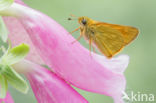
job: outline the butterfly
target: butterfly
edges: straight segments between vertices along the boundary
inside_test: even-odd
[[[89,43],[89,49],[91,52],[91,47],[93,47],[94,52],[95,50],[94,45],[100,52],[108,58],[111,58],[119,52],[127,45],[133,41],[137,36],[139,34],[139,30],[137,28],[129,26],[119,25],[115,24],[111,24],[103,22],[96,21],[84,16],[78,18],[78,22],[80,25],[81,26],[70,33],[72,33],[78,30],[80,30],[80,35],[78,39],[77,37],[77,41],[80,40],[81,37],[84,37]],[[71,18],[68,19],[71,20]]]

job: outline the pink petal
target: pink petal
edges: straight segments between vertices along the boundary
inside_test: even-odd
[[[25,74],[28,79],[29,80],[34,93],[37,99],[38,103],[88,103],[84,98],[69,85],[62,79],[60,78],[52,72],[51,71],[40,66],[32,63],[33,62],[25,61],[25,60],[15,65],[14,64],[14,68],[19,68],[32,70]]]
[[[14,2],[24,5],[25,5],[23,1],[21,0],[14,0]]]
[[[21,24],[16,18],[10,17],[5,17],[3,18],[5,22],[10,33],[9,36],[10,41],[11,39],[12,45],[13,46],[15,46],[20,44],[21,43],[27,43],[31,48],[29,53],[27,57],[27,59],[31,60],[32,61],[40,64],[44,64],[42,60],[38,54],[37,53],[34,46],[33,45],[28,35],[27,34],[27,33],[24,28],[23,28]],[[15,25],[16,23],[16,27]]]
[[[13,99],[12,98],[9,93],[9,91],[4,99],[0,99],[0,103],[4,103],[2,102],[7,103],[14,103]]]
[[[123,72],[127,66],[129,61],[129,60],[128,56],[124,55],[119,56],[115,58],[109,60],[102,56],[92,53],[91,57],[89,51],[82,46],[78,41],[74,44],[70,43],[75,40],[63,27],[56,22],[50,18],[36,11],[29,8],[24,9],[26,10],[22,9],[21,10],[23,14],[23,18],[19,19],[23,25],[25,29],[29,35],[33,43],[42,57],[46,64],[50,66],[56,74],[63,78],[75,86],[82,89],[92,92],[103,94],[110,96],[114,98],[115,103],[123,103],[122,98],[121,100],[121,95],[124,90],[126,85],[126,81]],[[18,39],[14,38],[16,39],[12,39],[13,41]],[[25,32],[22,36],[26,34]],[[28,14],[29,11],[29,16]]]
[[[31,60],[32,61],[40,64],[44,64],[42,60],[38,54],[37,54],[36,50],[31,41],[28,35],[27,34],[27,33],[21,24],[16,18],[10,17],[3,17],[4,20],[6,25],[7,25],[7,27],[10,33],[9,38],[11,40],[12,44],[12,46],[15,46],[20,44],[21,43],[27,43],[31,48],[31,49],[28,56],[27,55],[27,59]],[[14,1],[20,4],[25,5],[22,1],[23,0],[16,0]],[[15,25],[16,23],[16,27]]]

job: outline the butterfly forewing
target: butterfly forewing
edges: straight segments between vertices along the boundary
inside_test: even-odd
[[[114,24],[102,23],[97,23],[97,25],[102,25],[108,27],[110,27],[117,30],[121,32],[123,36],[125,45],[126,45],[133,41],[137,36],[139,32],[137,28],[129,26],[118,25]]]
[[[120,31],[117,30],[107,26],[98,24],[99,25],[94,26],[96,25],[91,26],[92,31],[96,32],[94,34],[94,39],[93,39],[95,44],[101,52],[109,58],[116,54],[118,52],[123,48],[124,44],[124,40],[123,36]],[[96,30],[93,30],[94,29]]]

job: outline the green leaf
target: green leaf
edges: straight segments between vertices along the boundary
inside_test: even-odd
[[[14,1],[15,0],[0,0],[0,10],[3,10],[9,7]]]
[[[7,81],[3,75],[0,75],[0,99],[6,98],[5,97],[7,92],[8,86]],[[1,67],[0,66],[0,68],[1,68]]]
[[[6,79],[7,79],[8,83],[9,83],[15,88],[21,92],[23,93],[27,93],[28,89],[28,85],[26,81],[15,71],[12,67],[7,65],[3,65],[2,67],[2,71],[0,71],[2,74],[2,76],[3,74]]]
[[[2,62],[6,64],[11,65],[16,63],[23,59],[28,53],[29,51],[29,46],[25,44],[20,44],[22,45],[19,45],[13,48],[9,49],[7,53],[2,57]]]
[[[6,41],[8,37],[8,31],[6,27],[4,22],[3,21],[2,17],[0,17],[0,38],[4,41],[2,42],[6,42]]]

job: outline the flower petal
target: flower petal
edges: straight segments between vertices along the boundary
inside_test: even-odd
[[[23,68],[31,69],[34,70],[30,72],[30,71],[26,74],[25,74],[30,82],[32,88],[37,99],[38,103],[88,103],[83,97],[70,86],[62,79],[57,76],[52,72],[49,70],[42,67],[38,65],[34,64],[31,62],[25,60],[20,63],[16,63],[18,64],[14,65],[14,68],[21,68],[23,65]]]
[[[31,49],[28,55],[27,56],[28,59],[32,61],[40,64],[44,64],[42,60],[38,54],[37,54],[36,50],[27,34],[27,33],[21,24],[16,18],[8,17],[3,17],[3,18],[10,33],[9,36],[10,41],[11,39],[12,45],[12,46],[16,46],[22,43],[27,43],[30,47]]]

